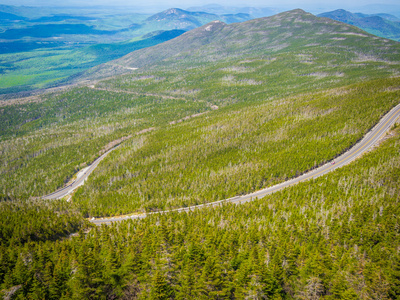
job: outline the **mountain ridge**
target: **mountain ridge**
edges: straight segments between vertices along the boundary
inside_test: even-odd
[[[156,26],[171,29],[176,29],[191,30],[199,27],[213,21],[217,20],[228,23],[233,23],[247,21],[253,18],[248,14],[241,13],[235,14],[214,14],[206,12],[198,11],[189,11],[178,8],[171,8],[148,17],[144,22],[144,24],[158,24]]]
[[[329,18],[335,20],[346,23],[351,25],[356,26],[372,34],[378,35],[378,36],[392,39],[400,42],[400,22],[397,21],[397,17],[387,14],[370,14],[354,13],[347,11],[343,9],[339,9],[334,11],[319,14],[316,16]]]
[[[306,50],[310,47],[315,46],[325,47],[328,45],[340,48],[357,49],[357,42],[364,43],[370,39],[379,44],[378,38],[354,26],[330,19],[317,17],[300,9],[290,10],[273,16],[250,20],[242,23],[226,24],[221,22],[215,23],[209,23],[186,33],[174,39],[150,48],[138,50],[112,62],[114,68],[105,65],[99,66],[84,75],[89,77],[93,74],[100,78],[124,73],[128,70],[118,69],[114,66],[127,66],[133,68],[151,68],[162,63],[176,66],[183,63],[199,64],[218,60],[223,57],[244,57],[258,53],[265,55],[269,55],[296,47],[299,51]],[[323,39],[326,45],[321,45],[321,39]],[[206,31],[207,27],[215,30]],[[390,55],[385,49],[384,53]]]

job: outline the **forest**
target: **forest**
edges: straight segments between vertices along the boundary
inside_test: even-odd
[[[323,177],[294,186],[259,200],[240,205],[229,204],[214,208],[207,208],[186,213],[174,213],[151,215],[142,220],[130,220],[108,226],[94,227],[86,224],[78,214],[71,213],[74,209],[73,205],[62,200],[54,202],[47,210],[37,204],[26,207],[24,216],[32,221],[15,230],[12,223],[4,222],[4,215],[20,211],[19,207],[2,204],[2,241],[0,255],[0,277],[3,294],[12,294],[15,299],[232,299],[398,299],[400,295],[400,222],[399,217],[400,131],[398,126],[381,145],[352,164]],[[50,223],[39,221],[44,219],[52,221],[52,231],[46,231]],[[29,232],[29,228],[34,228],[33,233],[43,231],[43,235],[20,233]],[[47,215],[50,209],[58,210],[58,215]],[[78,235],[67,236],[74,229],[79,231]],[[63,239],[51,240],[56,235],[65,235]]]
[[[397,42],[379,38],[345,24],[316,17],[299,9],[267,18],[236,24],[213,23],[215,29],[198,28],[162,45],[136,51],[122,59],[91,70],[82,84],[23,98],[0,100],[0,295],[7,299],[371,299],[400,299],[400,126],[396,124],[373,149],[348,165],[316,179],[304,182],[248,203],[227,204],[184,212],[164,212],[170,209],[211,202],[249,193],[277,184],[331,161],[357,143],[386,113],[400,102],[400,48]],[[43,196],[72,183],[81,171],[101,155],[118,144],[100,163],[82,186],[63,199],[44,200]],[[127,220],[95,227],[93,218],[145,213],[147,218]],[[116,66],[129,69],[129,74],[102,78]]]

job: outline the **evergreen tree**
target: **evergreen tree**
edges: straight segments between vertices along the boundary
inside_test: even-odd
[[[88,247],[85,242],[82,246],[78,255],[77,261],[76,272],[73,279],[71,288],[74,294],[74,299],[99,299],[104,297],[105,291],[104,280],[102,276],[102,266],[97,255],[94,251],[94,249],[89,246]]]
[[[390,286],[389,294],[392,299],[396,299],[396,300],[400,299],[400,255],[396,254],[394,257],[393,262],[391,267]]]
[[[215,299],[221,299],[227,295],[228,290],[224,283],[220,268],[216,263],[213,257],[209,256],[206,260],[200,279],[201,289],[201,293],[203,296]]]
[[[156,270],[153,276],[151,286],[151,298],[157,300],[162,300],[169,299],[171,298],[173,294],[173,290],[172,289],[168,284],[165,278],[159,270]]]

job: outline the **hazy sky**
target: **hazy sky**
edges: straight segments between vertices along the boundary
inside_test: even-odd
[[[47,6],[74,5],[88,5],[92,6],[97,5],[118,5],[141,6],[151,6],[155,5],[171,7],[173,6],[182,7],[187,7],[195,5],[203,5],[207,3],[215,3],[223,5],[236,6],[252,6],[275,7],[282,5],[296,5],[294,6],[311,5],[344,5],[355,6],[361,6],[371,4],[389,4],[398,5],[400,4],[399,0],[329,0],[323,1],[319,0],[255,0],[212,0],[208,1],[200,0],[148,0],[144,1],[124,0],[65,0],[61,1],[47,0],[0,0],[0,4],[17,5]]]
[[[193,6],[200,6],[211,3],[214,3],[226,6],[242,6],[265,7],[281,8],[286,9],[300,8],[312,10],[324,10],[342,8],[349,9],[353,8],[356,10],[361,7],[372,4],[379,4],[378,8],[387,5],[395,5],[400,7],[400,0],[312,0],[239,0],[212,0],[208,1],[202,0],[148,0],[144,1],[126,0],[65,0],[61,1],[47,0],[0,0],[0,4],[13,5],[42,6],[94,6],[98,5],[117,6],[124,6],[147,7],[151,10],[159,11],[167,8],[176,7],[184,9]]]

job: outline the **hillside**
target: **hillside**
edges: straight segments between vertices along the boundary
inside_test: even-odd
[[[373,149],[350,164],[321,177],[292,186],[264,198],[240,205],[227,204],[181,213],[148,214],[145,218],[96,227],[88,221],[92,218],[160,211],[211,202],[253,192],[282,182],[331,161],[357,143],[400,100],[400,43],[374,36],[351,25],[295,10],[270,17],[234,24],[213,21],[156,46],[133,52],[124,57],[92,70],[92,78],[110,75],[115,70],[131,73],[90,82],[84,85],[46,94],[0,102],[0,297],[12,299],[361,299],[397,299],[400,295],[399,217],[400,133],[398,124]],[[95,159],[112,149],[80,188],[63,199],[48,201],[41,197],[69,184],[83,174]],[[160,32],[143,37],[149,40],[168,34]],[[105,44],[94,51],[108,49]]]
[[[7,152],[2,171],[10,176],[2,179],[3,193],[15,198],[44,195],[61,186],[78,170],[94,159],[101,150],[112,142],[145,129],[159,126],[163,133],[155,131],[146,135],[150,143],[142,149],[144,157],[167,145],[159,141],[158,134],[167,138],[189,157],[194,156],[186,170],[192,170],[184,186],[211,180],[216,186],[210,185],[205,189],[199,183],[196,189],[179,188],[171,194],[169,205],[192,204],[199,201],[211,201],[235,195],[277,182],[313,167],[340,153],[360,137],[395,101],[394,94],[381,94],[380,90],[396,84],[397,80],[373,81],[399,76],[399,43],[374,37],[350,25],[317,17],[300,10],[296,10],[271,17],[230,25],[220,22],[210,23],[157,46],[134,52],[108,66],[131,72],[132,75],[112,78],[92,84],[90,88],[73,89],[65,94],[47,96],[17,107],[7,105],[2,112],[1,133],[4,140],[3,148],[16,150]],[[315,153],[308,158],[296,158],[293,166],[285,164],[280,165],[272,163],[294,155],[300,140],[288,147],[286,138],[278,141],[276,147],[286,149],[284,153],[274,150],[275,156],[264,157],[261,153],[270,153],[271,144],[265,142],[250,158],[245,153],[250,140],[258,141],[257,135],[272,134],[263,130],[279,130],[282,120],[290,117],[304,100],[291,97],[312,92],[327,105],[326,111],[335,110],[334,121],[326,119],[332,132],[340,132],[335,140],[330,140],[328,133],[320,133],[325,139],[318,141],[328,150]],[[225,161],[219,158],[219,152],[225,153],[227,145],[213,140],[211,149],[206,144],[196,146],[208,155],[203,156],[201,151],[193,152],[191,141],[197,140],[189,123],[170,127],[170,123],[192,115],[208,112],[209,118],[198,117],[200,127],[231,128],[233,119],[231,110],[239,110],[251,119],[264,120],[252,115],[252,109],[260,104],[267,111],[272,109],[267,100],[294,102],[292,109],[286,109],[284,117],[280,108],[273,108],[274,115],[279,116],[274,127],[246,124],[249,135],[237,135],[238,128],[226,131],[227,140],[236,142],[232,144]],[[94,203],[87,208],[90,215],[114,214],[118,211],[130,212],[137,209],[161,209],[168,203],[152,185],[160,181],[146,182],[152,194],[145,202],[142,198],[120,198],[128,206],[109,209],[105,207],[93,210]],[[219,180],[211,179],[213,172],[222,172],[232,156],[236,158],[235,170],[244,169],[259,179],[239,187],[238,181],[223,193]],[[105,201],[116,197],[112,188],[106,195],[95,187],[103,179],[96,179],[93,187],[90,182],[76,196],[84,194],[79,201],[101,197]],[[321,91],[344,87],[349,97],[344,97],[345,104],[339,109],[330,106],[329,99]],[[351,92],[351,85],[367,92],[356,101],[360,107],[371,105],[370,109],[359,112],[353,105],[357,93]],[[260,164],[267,159],[271,165],[271,173],[262,168],[251,169],[252,163]],[[278,135],[287,137],[301,131],[300,122],[289,132],[284,131]],[[315,146],[309,132],[301,133],[311,149]],[[172,182],[186,162],[170,173]],[[33,137],[39,129],[44,138],[38,143]],[[36,168],[40,168],[40,179],[29,176]],[[103,66],[93,70],[95,76],[108,69]],[[180,130],[186,131],[184,140],[176,139],[175,134],[181,135]],[[144,163],[142,177],[153,165]],[[160,167],[153,173],[162,178],[164,169]],[[312,119],[307,126],[317,126],[319,119]],[[345,122],[352,130],[339,129]],[[251,130],[252,126],[261,126],[261,132]],[[377,97],[367,101],[368,93]],[[44,168],[50,161],[54,168]],[[105,171],[106,179],[113,172]],[[69,157],[68,162],[63,162],[62,157]],[[15,148],[20,142],[26,146]],[[107,124],[107,130],[103,130],[103,123]],[[200,161],[202,168],[195,168]],[[131,165],[132,171],[139,166]],[[86,123],[86,130],[80,127]],[[228,123],[219,124],[223,119]],[[212,112],[212,107],[220,107]],[[138,65],[144,67],[134,70]],[[54,130],[58,137],[54,139]],[[209,155],[216,161],[208,159]]]
[[[156,24],[161,28],[190,30],[201,26],[205,24],[216,20],[227,21],[227,23],[243,22],[251,19],[250,15],[241,13],[242,14],[233,14],[217,15],[199,11],[193,12],[187,11],[180,9],[176,8],[172,8],[167,10],[160,13],[154,15],[150,17],[143,22],[146,24]]]
[[[243,14],[218,15],[199,12],[190,12],[179,9],[170,9],[151,16],[134,13],[129,10],[122,12],[117,9],[105,12],[101,7],[86,8],[81,10],[70,8],[53,8],[41,9],[29,7],[4,6],[0,5],[0,38],[2,42],[0,53],[1,67],[0,94],[4,94],[27,90],[31,90],[68,83],[70,79],[83,71],[100,64],[120,57],[138,49],[155,45],[176,36],[178,32],[186,31],[203,25],[211,21],[218,20],[226,21],[227,23],[240,22],[251,19],[251,15]],[[158,39],[148,40],[149,34],[153,36],[167,31],[171,33]],[[29,16],[29,19],[9,12],[14,12]]]
[[[352,25],[356,26],[372,34],[383,37],[395,40],[400,42],[400,20],[396,17],[389,14],[377,14],[369,15],[357,13],[352,13],[341,9],[330,12],[324,13],[317,15],[320,17],[325,17]]]
[[[115,66],[128,66],[132,68],[144,68],[148,69],[154,66],[161,66],[160,61],[166,68],[177,67],[197,66],[220,60],[226,60],[262,55],[274,56],[283,53],[289,53],[294,49],[298,54],[311,52],[320,54],[326,46],[333,50],[328,52],[328,56],[334,52],[338,55],[357,60],[357,53],[363,52],[363,56],[378,60],[393,59],[393,53],[386,47],[393,47],[395,43],[387,42],[377,39],[363,31],[336,21],[316,17],[301,10],[295,10],[290,12],[283,13],[270,17],[252,20],[238,24],[210,23],[186,33],[178,38],[154,47],[134,52],[125,56],[118,60],[113,61],[113,67],[101,65],[85,74],[91,78],[92,73],[95,77],[106,77],[110,75],[124,73],[123,69],[118,70]],[[373,47],[381,49],[381,51],[375,51]]]
[[[85,226],[77,213],[73,215],[73,205],[67,202],[53,203],[50,210],[44,203],[31,204],[23,209],[14,204],[1,212],[0,224],[5,233],[2,241],[0,261],[3,271],[0,275],[1,288],[22,298],[38,298],[42,297],[88,299],[95,293],[115,299],[161,299],[167,295],[171,299],[243,299],[247,298],[294,299],[395,299],[400,295],[398,274],[400,269],[398,218],[399,208],[400,132],[398,128],[392,133],[392,138],[355,163],[327,176],[295,186],[261,200],[241,205],[227,205],[184,213],[173,213],[150,216],[143,220],[131,220],[109,226],[103,226],[84,233]],[[40,242],[44,237],[51,238],[75,227],[81,228],[80,234],[76,237],[55,242]],[[54,230],[50,231],[42,220],[53,217],[51,208],[59,213],[59,222],[52,220]],[[3,220],[12,216],[15,223],[21,216],[24,221],[18,229]],[[27,243],[29,232],[36,241]]]

